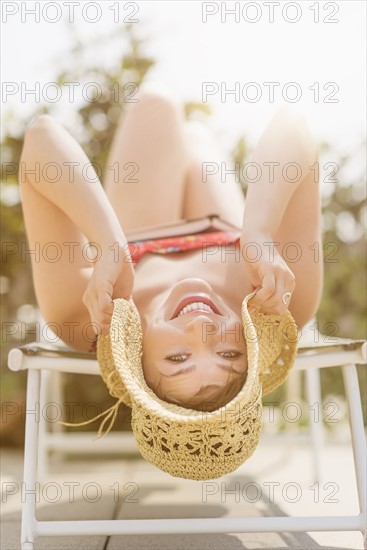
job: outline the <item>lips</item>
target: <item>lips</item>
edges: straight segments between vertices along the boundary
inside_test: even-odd
[[[172,316],[170,319],[171,320],[177,317],[180,311],[187,305],[194,302],[201,302],[211,307],[215,314],[220,315],[221,314],[217,307],[213,302],[213,301],[206,296],[200,295],[193,295],[182,299],[176,307]],[[204,312],[207,314],[210,312],[206,311]],[[201,310],[194,310],[199,312]]]

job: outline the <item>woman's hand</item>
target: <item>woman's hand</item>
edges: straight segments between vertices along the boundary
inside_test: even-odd
[[[241,238],[241,257],[244,262],[245,272],[249,279],[253,287],[259,289],[254,297],[250,301],[249,307],[270,314],[283,314],[288,307],[290,301],[290,297],[283,303],[283,297],[285,293],[293,293],[295,286],[295,276],[281,256],[278,251],[271,235],[256,231],[251,232],[243,232]]]
[[[95,333],[98,334],[108,334],[113,311],[113,299],[120,298],[131,299],[134,285],[135,274],[130,255],[126,246],[118,250],[114,247],[113,251],[104,248],[100,257],[94,264],[93,272],[82,299],[89,312]]]

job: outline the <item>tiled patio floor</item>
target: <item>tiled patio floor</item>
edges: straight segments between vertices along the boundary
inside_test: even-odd
[[[44,484],[39,486],[38,518],[44,520],[138,518],[172,518],[279,515],[349,515],[357,513],[357,498],[351,448],[348,444],[326,444],[323,457],[323,480],[316,486],[312,476],[312,461],[309,447],[302,443],[281,443],[263,441],[251,459],[234,473],[215,481],[201,482],[182,480],[171,477],[139,458],[72,458],[53,464]],[[92,550],[186,550],[303,549],[363,549],[362,534],[354,532],[321,532],[315,533],[272,533],[156,535],[140,535],[84,537],[40,537],[36,544],[36,549],[61,550],[87,549]],[[6,449],[2,455],[2,521],[1,550],[19,549],[20,533],[22,467],[22,452]],[[273,482],[275,502],[271,502],[270,486]]]

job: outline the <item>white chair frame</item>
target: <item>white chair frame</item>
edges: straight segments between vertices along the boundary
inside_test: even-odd
[[[354,516],[252,517],[169,519],[37,521],[36,516],[36,495],[30,495],[22,504],[21,550],[33,550],[35,541],[38,536],[71,536],[151,534],[210,533],[295,532],[322,531],[358,531],[362,533],[366,549],[367,518],[367,506],[366,445],[359,386],[356,365],[366,364],[367,347],[365,341],[339,339],[337,344],[327,345],[313,345],[299,349],[294,366],[294,370],[305,371],[309,391],[318,386],[317,369],[332,367],[341,367],[348,406],[359,507],[359,514]],[[97,360],[85,354],[75,352],[73,357],[62,355],[58,352],[51,351],[45,355],[39,354],[39,345],[35,343],[14,348],[9,352],[8,365],[12,371],[28,370],[26,406],[26,426],[24,460],[24,483],[28,490],[36,487],[40,424],[35,411],[42,401],[41,375],[45,371],[99,375],[99,368]],[[312,440],[321,448],[320,432],[316,431]],[[310,429],[317,430],[315,425]]]

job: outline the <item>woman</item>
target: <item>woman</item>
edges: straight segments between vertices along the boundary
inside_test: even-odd
[[[106,334],[109,329],[113,307],[112,298],[132,299],[140,314],[143,333],[143,363],[146,382],[161,398],[189,407],[230,385],[225,401],[238,392],[246,375],[246,347],[241,328],[241,304],[244,297],[255,288],[259,289],[251,304],[265,313],[283,313],[287,306],[300,328],[313,317],[320,302],[323,274],[319,185],[315,178],[314,164],[318,160],[317,149],[303,118],[288,108],[282,109],[269,124],[254,151],[246,200],[233,174],[213,173],[203,178],[203,163],[220,163],[225,160],[208,132],[199,124],[184,122],[181,108],[169,97],[151,86],[140,90],[137,103],[127,105],[126,112],[116,131],[109,156],[103,189],[80,146],[60,125],[47,115],[37,118],[27,130],[22,154],[19,179],[29,248],[42,251],[38,259],[32,254],[33,278],[38,304],[46,322],[58,327],[58,334],[65,343],[81,351],[90,351],[92,338],[91,321],[96,333]],[[203,248],[159,255],[147,253],[134,266],[127,244],[129,232],[150,226],[208,215],[217,214],[237,227],[239,236],[218,247],[217,253],[206,254]],[[97,243],[98,257],[92,263],[87,253],[89,243]],[[49,257],[50,243],[57,243],[59,252],[57,259]],[[184,309],[182,302],[192,304]]]

